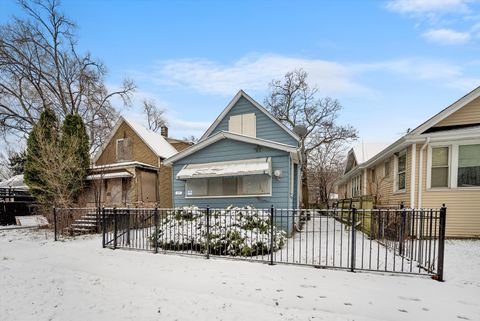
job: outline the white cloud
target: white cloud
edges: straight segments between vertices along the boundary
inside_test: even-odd
[[[439,44],[444,45],[461,45],[467,43],[471,38],[470,34],[466,32],[459,32],[454,30],[448,29],[433,29],[423,33],[423,37],[430,42]]]
[[[194,59],[183,59],[160,62],[156,72],[149,75],[151,81],[157,84],[186,87],[202,94],[207,94],[231,96],[240,89],[263,92],[267,89],[267,84],[273,79],[280,79],[287,72],[297,68],[304,68],[309,74],[309,82],[318,86],[322,95],[332,95],[371,96],[376,94],[374,90],[361,83],[360,79],[367,73],[389,73],[411,79],[441,82],[440,86],[467,90],[480,81],[474,78],[468,77],[460,66],[446,61],[423,58],[410,58],[364,63],[342,63],[318,59],[296,58],[278,55],[264,55],[256,58],[242,58],[229,64],[221,64],[210,60]]]
[[[304,68],[309,74],[310,82],[317,85],[324,94],[351,93],[364,92],[368,90],[353,80],[353,75],[348,66],[336,62],[323,60],[298,58],[276,55],[262,55],[262,56],[242,58],[230,64],[221,64],[213,61],[201,59],[186,59],[172,60],[161,62],[157,68],[157,74],[152,77],[157,84],[172,84],[190,87],[201,93],[231,95],[240,89],[255,91],[256,90],[265,90],[267,84],[273,79],[281,78],[287,72],[297,68]]]
[[[453,12],[451,11],[460,12],[468,12],[469,8],[468,4],[472,2],[472,0],[392,0],[387,4],[387,8],[400,13],[413,14],[438,13]]]

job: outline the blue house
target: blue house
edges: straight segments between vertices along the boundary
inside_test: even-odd
[[[198,143],[165,160],[164,165],[172,166],[173,202],[174,207],[193,205],[204,207],[224,208],[230,205],[238,206],[251,205],[257,208],[268,208],[272,205],[279,209],[299,208],[300,178],[300,168],[301,156],[299,150],[299,137],[280,122],[264,108],[244,92],[240,90],[201,138]]]

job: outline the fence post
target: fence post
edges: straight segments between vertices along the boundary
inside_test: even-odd
[[[158,240],[159,236],[158,231],[158,208],[155,207],[154,212],[154,216],[155,232],[154,243],[155,241],[154,248],[154,252],[157,253],[158,253]]]
[[[399,247],[399,254],[402,255],[404,254],[405,237],[406,225],[406,211],[404,207],[403,206],[402,207],[403,203],[402,201],[401,210],[401,217],[400,228]]]
[[[438,258],[437,277],[438,282],[439,281],[443,281],[444,267],[444,253],[445,239],[446,217],[446,210],[445,204],[443,204],[440,210],[439,234]]]
[[[57,208],[53,207],[53,211],[54,225],[54,241],[55,241],[59,240],[57,238],[57,216],[56,209]]]
[[[102,226],[102,248],[105,248],[106,244],[106,226],[105,213],[105,209],[106,208],[102,207]]]
[[[274,207],[275,206],[271,205],[270,214],[270,220],[271,224],[270,229],[270,263],[268,264],[273,265],[274,265]]]
[[[355,229],[356,221],[356,215],[357,209],[354,207],[352,207],[351,212],[351,260],[350,264],[351,262],[350,272],[354,272],[355,267],[356,251],[356,227]]]
[[[207,253],[206,254],[206,258],[209,259],[210,257],[209,253],[210,251],[210,210],[209,206],[207,206],[206,211],[206,225],[207,223],[206,230],[206,249]]]
[[[113,209],[114,228],[114,236],[113,249],[116,249],[117,245],[117,211],[115,207]]]

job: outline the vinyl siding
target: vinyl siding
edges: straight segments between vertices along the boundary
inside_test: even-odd
[[[230,116],[252,113],[255,113],[256,119],[256,137],[294,146],[298,146],[298,142],[282,128],[266,115],[251,104],[248,100],[243,97],[242,96],[212,132],[210,136],[221,130],[228,131],[229,129],[229,122]]]
[[[227,139],[223,139],[203,149],[176,162],[173,166],[173,180],[174,206],[196,205],[202,207],[225,207],[233,204],[239,206],[248,205],[252,205],[258,208],[268,208],[272,205],[278,208],[288,208],[291,204],[291,196],[289,192],[290,174],[290,155],[286,152],[264,147],[257,149],[257,145],[240,142]],[[282,171],[281,178],[272,177],[272,196],[266,197],[214,198],[185,198],[185,181],[176,179],[177,173],[187,164],[203,163],[249,159],[264,157],[272,157],[272,172],[278,169]],[[182,191],[182,196],[175,195],[175,191]]]
[[[447,237],[480,237],[480,188],[464,188],[436,190],[434,189],[427,189],[427,165],[428,147],[424,151],[423,161],[422,194],[422,207],[427,208],[438,208],[445,204],[447,208],[447,216],[446,233]],[[419,178],[417,174],[416,182]],[[418,164],[419,159],[416,160]]]
[[[438,123],[433,127],[453,126],[457,125],[472,124],[480,124],[480,98],[477,98],[454,113]]]

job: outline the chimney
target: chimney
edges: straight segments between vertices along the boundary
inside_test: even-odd
[[[161,128],[161,135],[165,137],[168,137],[168,127],[166,125],[162,125]]]

